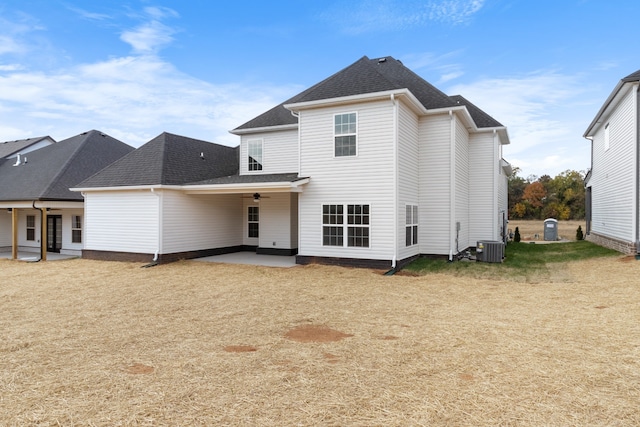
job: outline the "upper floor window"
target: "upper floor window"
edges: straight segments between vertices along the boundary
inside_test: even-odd
[[[263,140],[249,140],[248,143],[248,171],[261,171],[263,168]]]
[[[605,151],[609,149],[610,145],[610,125],[608,122],[605,126],[604,131],[604,147]]]
[[[71,228],[72,234],[72,243],[82,243],[82,217],[79,215],[73,215],[72,218],[72,224]]]
[[[357,153],[357,113],[348,113],[344,114],[336,114],[334,117],[334,143],[335,155],[336,157],[345,156],[355,156]]]

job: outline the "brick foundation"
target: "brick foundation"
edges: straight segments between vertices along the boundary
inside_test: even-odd
[[[598,245],[609,248],[628,255],[635,255],[637,252],[636,244],[634,242],[624,241],[591,232],[586,236],[586,240]]]

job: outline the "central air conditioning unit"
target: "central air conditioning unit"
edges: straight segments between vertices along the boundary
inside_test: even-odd
[[[476,261],[478,262],[501,263],[504,257],[504,243],[501,241],[478,241],[476,247]]]

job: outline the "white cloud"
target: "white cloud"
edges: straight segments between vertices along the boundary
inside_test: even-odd
[[[362,0],[358,1],[340,2],[325,12],[322,17],[341,26],[345,32],[352,34],[358,34],[372,31],[405,29],[419,27],[426,25],[430,22],[438,22],[448,24],[461,24],[466,22],[474,15],[481,10],[484,4],[484,0],[430,0],[426,1],[410,0]],[[346,9],[350,10],[348,14],[342,13]]]
[[[160,19],[178,16],[169,8],[148,7],[135,19],[144,19],[136,28],[122,32],[121,39],[132,46],[134,55],[65,67],[61,69],[34,71],[17,63],[0,65],[0,109],[3,121],[0,125],[0,140],[10,140],[48,134],[57,139],[63,139],[91,129],[99,129],[133,146],[139,146],[164,131],[234,146],[239,143],[239,138],[227,132],[274,106],[297,91],[299,87],[251,87],[240,84],[228,85],[217,85],[196,79],[183,73],[154,54],[173,40],[174,29],[162,23]],[[96,19],[102,17],[89,12],[84,12],[85,17]]]
[[[524,176],[548,174],[554,176],[567,169],[586,170],[590,165],[590,153],[588,141],[582,139],[582,133],[592,118],[593,106],[584,104],[579,98],[584,92],[586,87],[580,75],[566,75],[551,71],[533,73],[517,77],[485,79],[465,84],[453,85],[446,90],[450,94],[461,94],[507,127],[512,143],[504,148],[504,157],[514,165],[521,168]]]
[[[151,56],[131,56],[78,66],[59,73],[47,73],[15,72],[0,76],[0,103],[4,106],[3,121],[13,125],[3,130],[2,140],[16,139],[48,133],[57,138],[66,138],[90,129],[99,129],[134,146],[139,146],[161,132],[166,131],[229,145],[238,145],[238,137],[227,132],[270,108],[296,92],[299,88],[287,87],[273,88],[265,87],[255,88],[238,85],[216,85],[195,79],[176,70],[172,65]]]
[[[154,54],[173,41],[173,36],[177,31],[173,28],[162,23],[161,20],[166,18],[179,17],[178,13],[171,9],[163,7],[148,7],[144,9],[144,14],[138,18],[144,20],[140,25],[133,29],[126,30],[121,33],[120,39],[133,47],[133,53],[140,54]]]

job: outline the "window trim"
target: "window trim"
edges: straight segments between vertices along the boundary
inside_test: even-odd
[[[352,202],[342,203],[328,202],[326,203],[321,203],[320,210],[321,215],[320,228],[320,243],[322,247],[332,248],[355,249],[371,249],[372,245],[371,221],[372,213],[371,203],[367,203],[363,202],[359,203]],[[337,228],[341,229],[341,235],[342,245],[325,244],[325,227]],[[362,220],[366,214],[366,224],[362,223],[349,223],[349,206],[367,206],[367,212],[353,215],[361,215]],[[337,217],[335,223],[325,223],[325,206],[339,206],[343,209],[339,219]],[[350,236],[351,229],[367,229],[367,236]],[[367,246],[350,245],[351,239],[367,239]]]
[[[247,140],[247,154],[246,152],[247,170],[248,172],[259,173],[264,171],[264,140],[261,138],[257,139],[251,139]],[[260,149],[260,161],[255,160],[255,162],[258,167],[257,169],[252,169],[252,164],[251,160],[252,158],[251,153],[251,149],[252,145],[259,145]]]
[[[413,247],[419,245],[419,205],[417,204],[405,203],[405,247]],[[412,243],[408,244],[408,232],[411,236],[411,242]],[[409,211],[411,217],[409,219]]]
[[[260,220],[259,222],[260,213],[259,206],[247,206],[247,238],[252,239],[258,239],[259,237],[259,226]],[[251,227],[249,227],[253,224],[257,224],[257,235],[255,236],[251,236]],[[250,212],[253,208],[257,209],[256,216],[257,214],[257,220],[252,220],[252,216]]]
[[[83,240],[83,216],[81,215],[72,215],[71,218],[71,242],[75,244],[81,244]],[[79,240],[75,240],[75,234],[77,234],[73,232],[78,232],[79,230],[79,236],[80,234]],[[77,227],[76,218],[79,218],[79,227]]]
[[[357,157],[359,154],[359,140],[358,136],[359,130],[359,119],[357,110],[348,112],[334,113],[332,117],[333,119],[333,145],[332,143],[333,151],[333,158],[348,158]],[[336,137],[355,136],[355,153],[347,155],[336,155]],[[336,132],[336,116],[343,116],[350,115],[355,114],[355,132],[339,133]]]
[[[26,241],[34,241],[36,240],[35,235],[36,237],[36,216],[34,215],[26,215]],[[34,222],[32,226],[29,225],[30,219]],[[29,232],[32,231],[33,235],[30,239],[30,237]]]

